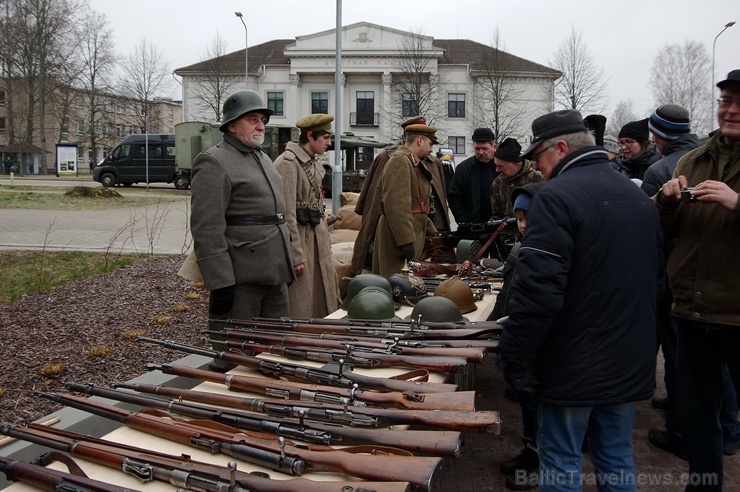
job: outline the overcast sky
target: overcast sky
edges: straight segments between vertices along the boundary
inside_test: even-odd
[[[608,105],[604,114],[608,116],[618,101],[633,100],[638,116],[647,115],[654,108],[649,79],[654,56],[666,44],[682,43],[687,39],[703,42],[711,59],[712,42],[728,21],[738,21],[737,25],[726,30],[717,40],[715,81],[723,80],[730,70],[740,68],[740,0],[625,0],[610,2],[598,0],[401,0],[343,0],[342,25],[365,21],[402,30],[420,31],[436,38],[461,38],[491,45],[493,32],[498,26],[506,52],[547,66],[560,43],[569,35],[572,26],[580,33],[608,82]],[[336,26],[336,1],[273,0],[260,2],[253,0],[217,0],[209,2],[201,0],[88,0],[92,8],[105,14],[114,33],[116,50],[127,57],[144,36],[162,51],[172,70],[198,62],[218,31],[227,45],[227,52],[243,49],[245,42],[244,28],[233,12],[241,11],[247,24],[249,46],[280,38],[288,39],[332,29]]]

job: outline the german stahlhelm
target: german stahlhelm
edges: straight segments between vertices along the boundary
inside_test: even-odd
[[[414,306],[422,299],[428,295],[426,286],[421,278],[413,275],[394,274],[389,279],[392,289],[392,295],[395,302],[407,305]]]
[[[375,286],[370,286],[364,288],[354,296],[347,310],[347,318],[351,320],[399,320],[395,315],[395,308],[393,300],[391,296],[385,289]]]
[[[459,276],[455,275],[440,283],[434,292],[434,296],[441,296],[451,299],[458,307],[463,314],[477,310],[472,290],[468,284],[462,280]]]
[[[436,296],[430,296],[420,300],[413,309],[412,313],[405,319],[413,321],[418,321],[421,315],[421,322],[467,322],[468,320],[464,318],[455,302],[445,297],[440,297]]]
[[[223,105],[223,119],[220,128],[220,132],[225,132],[229,123],[248,113],[257,111],[263,113],[266,117],[268,121],[273,112],[265,104],[262,98],[257,92],[250,90],[246,90],[236,92],[227,98]]]
[[[350,303],[353,299],[363,288],[371,286],[381,287],[385,290],[392,296],[392,288],[388,279],[382,276],[375,274],[361,274],[352,278],[349,282],[347,288],[347,293],[340,307],[344,310],[348,310]],[[401,307],[399,305],[394,307]]]

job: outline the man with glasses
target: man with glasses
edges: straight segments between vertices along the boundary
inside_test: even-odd
[[[678,163],[672,179],[663,185],[655,200],[667,235],[676,235],[676,242],[667,267],[671,291],[674,298],[672,313],[677,327],[678,351],[678,391],[679,417],[688,456],[691,481],[686,490],[722,491],[723,481],[723,440],[719,416],[723,395],[723,369],[726,364],[734,384],[736,393],[740,393],[740,307],[737,297],[740,286],[740,264],[736,253],[740,248],[740,210],[738,206],[740,189],[740,69],[730,71],[727,78],[716,85],[721,90],[717,112],[719,128],[704,145],[686,154]]]
[[[532,200],[517,263],[517,271],[509,291],[508,316],[498,348],[506,379],[516,390],[531,395],[538,403],[538,449],[540,465],[539,491],[582,491],[582,443],[588,430],[591,448],[590,455],[597,476],[615,490],[637,490],[632,448],[632,432],[637,402],[651,398],[654,390],[656,338],[655,309],[663,281],[661,232],[659,218],[648,196],[610,166],[605,149],[597,145],[578,110],[562,110],[539,117],[532,124],[533,137],[522,157],[532,159],[546,181]],[[514,475],[514,481],[524,486],[532,477]]]
[[[223,105],[223,121],[220,128],[224,135],[222,141],[197,155],[192,166],[191,230],[195,255],[206,289],[210,291],[209,319],[249,319],[256,316],[269,317],[288,316],[288,297],[287,284],[295,279],[289,229],[285,221],[285,206],[282,181],[271,160],[261,149],[265,134],[265,127],[272,113],[258,93],[247,89],[229,96]],[[227,370],[233,367],[216,360],[210,367],[217,370]],[[217,322],[209,322],[209,330],[220,330],[224,327]],[[214,349],[223,350],[221,345]]]
[[[429,217],[432,174],[426,164],[426,159],[432,151],[433,145],[438,144],[436,136],[437,128],[422,124],[414,124],[406,127],[403,145],[399,147],[385,166],[381,180],[381,216],[377,226],[371,272],[387,278],[396,273],[400,273],[405,261],[423,259],[425,237],[438,232]]]

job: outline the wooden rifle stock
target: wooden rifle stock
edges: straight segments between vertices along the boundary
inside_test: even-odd
[[[68,390],[153,408],[160,408],[193,418],[205,418],[239,428],[253,431],[273,433],[287,438],[298,439],[306,442],[331,445],[376,443],[380,445],[402,449],[417,453],[454,457],[458,456],[461,442],[459,432],[447,431],[435,431],[371,430],[323,424],[311,421],[306,422],[304,418],[296,419],[283,417],[279,420],[271,420],[259,415],[243,413],[238,411],[228,411],[170,400],[164,400],[96,386],[66,383]]]
[[[165,341],[139,336],[138,341],[160,345],[168,348],[210,357],[256,370],[265,376],[277,378],[283,377],[287,379],[344,388],[350,388],[357,384],[360,389],[371,389],[385,391],[408,391],[429,393],[446,392],[454,392],[457,388],[457,384],[432,383],[424,382],[406,381],[366,376],[347,371],[341,371],[337,373],[311,367],[262,359],[235,352],[219,352],[170,341]],[[462,363],[460,370],[464,369],[465,361],[457,360]]]
[[[46,492],[140,492],[137,490],[92,479],[83,474],[81,475],[70,472],[64,472],[48,468],[43,465],[12,460],[0,456],[0,472],[4,473],[9,480],[21,482]],[[48,453],[40,457],[52,456]],[[77,468],[81,474],[82,469]]]
[[[193,460],[185,455],[175,456],[96,438],[56,428],[45,428],[34,424],[24,427],[0,423],[0,432],[30,442],[57,449],[63,449],[74,455],[97,464],[122,471],[144,482],[155,480],[190,489],[211,492],[222,492],[226,490],[233,492],[342,492],[353,489],[359,485],[378,492],[407,492],[410,484],[401,481],[363,482],[319,482],[302,478],[279,480],[270,479],[263,474],[248,473],[236,469],[236,463],[230,462],[228,467]],[[120,490],[116,489],[107,492],[137,492],[130,489]]]
[[[434,457],[417,457],[398,449],[375,447],[356,447],[339,450],[320,445],[306,445],[296,446],[282,438],[275,439],[264,434],[243,432],[228,426],[211,422],[173,420],[140,412],[136,413],[70,395],[38,393],[38,395],[69,406],[121,422],[133,429],[203,450],[224,454],[292,475],[299,475],[306,471],[342,473],[364,479],[384,481],[390,474],[394,480],[407,481],[416,487],[429,491],[441,471],[442,459]]]
[[[169,364],[147,364],[147,370],[159,370],[165,373],[222,384],[232,389],[257,393],[277,398],[343,405],[364,406],[368,405],[387,406],[410,409],[474,410],[475,391],[444,393],[389,392],[377,392],[289,382],[252,377],[235,374],[225,374]]]
[[[412,410],[359,407],[346,408],[342,406],[299,401],[263,399],[258,399],[192,390],[143,384],[117,383],[115,386],[158,395],[163,395],[198,402],[266,413],[279,416],[295,416],[303,409],[307,419],[317,420],[335,423],[342,425],[363,425],[362,416],[372,419],[380,419],[375,425],[409,425],[416,424],[464,432],[500,434],[500,414],[495,411]]]
[[[358,357],[372,359],[379,355],[383,356],[391,354],[410,357],[443,357],[464,358],[467,362],[482,363],[485,358],[487,351],[484,347],[470,346],[457,348],[432,346],[416,348],[399,345],[400,340],[395,340],[385,343],[348,337],[346,342],[341,340],[307,337],[302,334],[258,333],[246,330],[225,330],[218,333],[228,338],[235,339],[242,339],[261,344],[275,344],[290,347],[319,347],[328,349],[345,350],[352,346],[352,354]],[[227,342],[226,347],[240,347]]]

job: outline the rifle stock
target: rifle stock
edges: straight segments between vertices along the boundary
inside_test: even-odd
[[[149,414],[129,412],[112,406],[69,395],[38,393],[38,395],[69,406],[121,422],[131,428],[176,442],[214,453],[220,453],[293,475],[299,475],[306,471],[342,473],[364,479],[381,481],[390,475],[401,481],[407,481],[421,489],[431,491],[432,483],[438,478],[443,459],[435,457],[416,457],[397,449],[373,447],[346,448],[339,450],[320,445],[306,445],[296,446],[282,438],[275,439],[263,434],[244,433],[225,425],[192,421],[176,421]],[[369,452],[377,453],[372,455],[364,454]]]
[[[23,428],[12,424],[0,424],[0,433],[55,449],[62,449],[74,455],[97,464],[122,471],[144,482],[155,480],[190,489],[211,492],[344,492],[355,489],[358,485],[377,492],[406,492],[409,488],[408,482],[398,481],[366,482],[321,482],[300,478],[281,480],[270,479],[266,474],[247,473],[236,469],[236,463],[230,461],[228,467],[193,460],[185,455],[175,456],[82,435],[60,429],[39,427],[36,423]],[[129,489],[117,490],[103,492],[136,492]]]
[[[399,408],[414,409],[474,410],[475,391],[444,393],[386,392],[376,392],[288,382],[258,378],[234,374],[225,374],[169,364],[147,364],[147,370],[159,370],[165,373],[222,384],[232,390],[248,391],[277,398],[344,405],[363,406],[370,404],[381,406],[394,406]]]
[[[350,388],[357,384],[360,389],[372,389],[386,391],[411,391],[429,393],[454,392],[457,388],[457,384],[434,383],[398,380],[365,376],[348,371],[333,372],[312,367],[280,362],[271,361],[233,352],[219,352],[170,341],[165,341],[144,337],[138,337],[137,341],[160,345],[168,348],[219,359],[231,363],[254,369],[266,376],[278,378],[283,377],[294,380],[343,388]],[[460,368],[464,367],[466,361],[456,360],[462,364]]]
[[[500,414],[495,411],[407,410],[359,407],[346,408],[341,406],[298,401],[283,400],[256,399],[192,390],[143,384],[117,383],[115,386],[153,394],[169,396],[186,400],[266,413],[278,416],[295,416],[302,410],[308,419],[337,423],[341,425],[359,425],[355,421],[364,417],[371,419],[377,419],[375,425],[407,425],[418,424],[432,427],[466,432],[500,434]]]
[[[212,408],[170,400],[164,400],[96,386],[67,383],[66,386],[69,390],[134,404],[144,407],[159,408],[190,417],[205,418],[241,429],[270,433],[311,443],[331,445],[374,443],[385,446],[398,448],[417,453],[455,457],[459,455],[460,445],[460,433],[451,431],[438,431],[370,430],[328,425],[311,421],[305,422],[304,416],[298,420],[283,417],[279,420],[271,420],[258,415]]]

